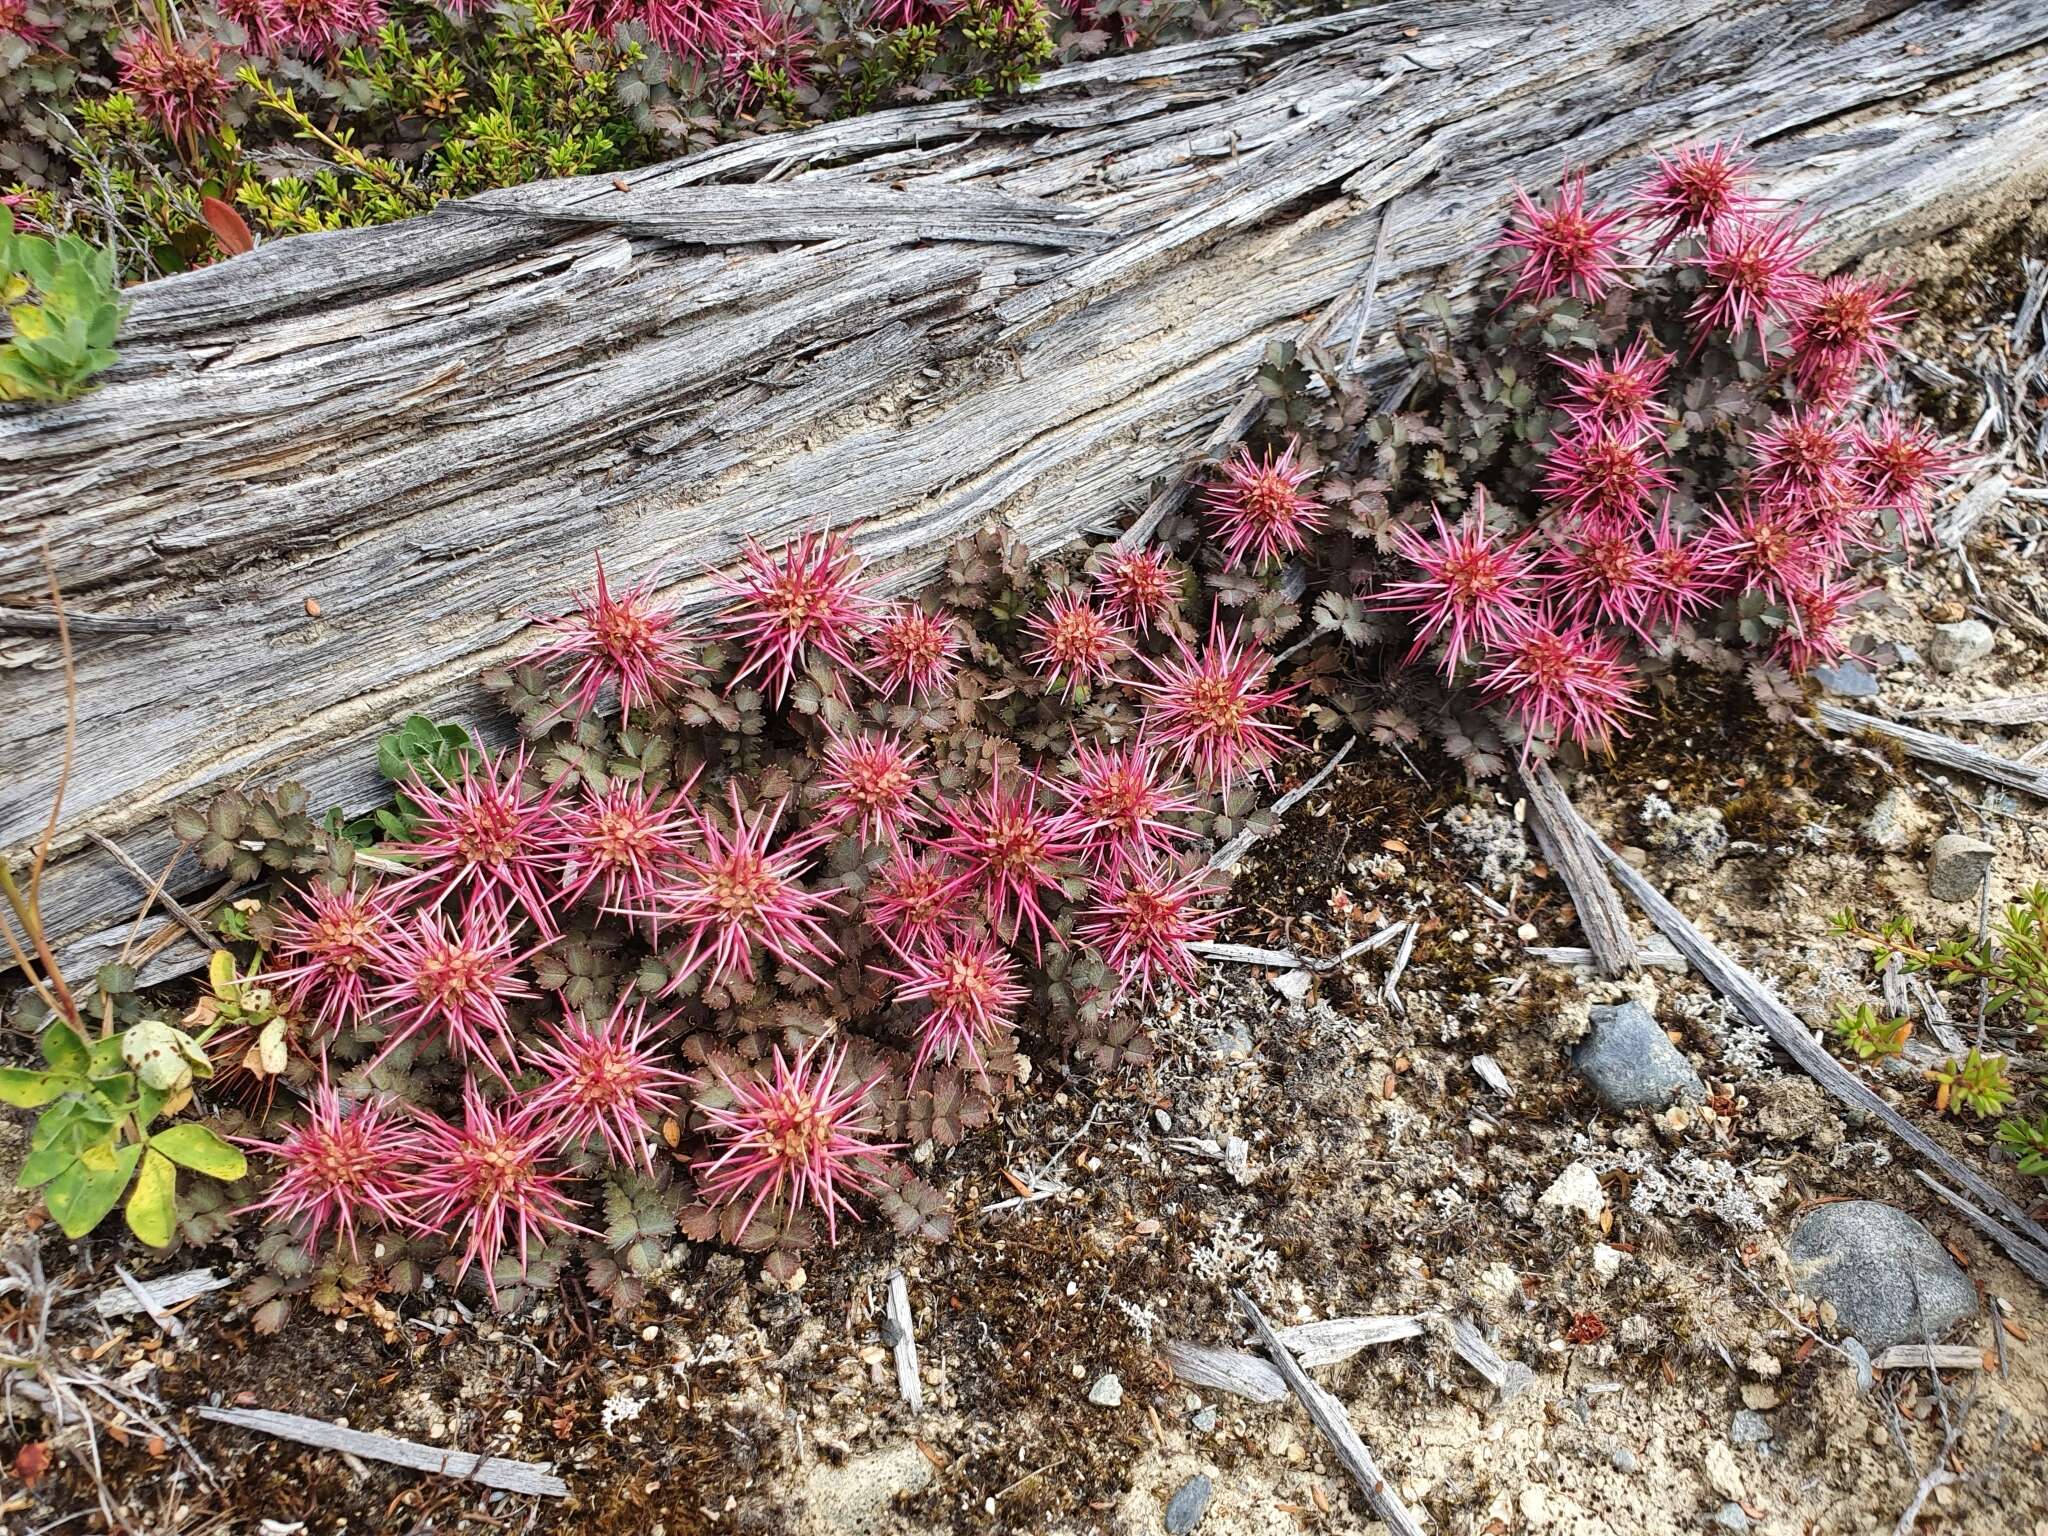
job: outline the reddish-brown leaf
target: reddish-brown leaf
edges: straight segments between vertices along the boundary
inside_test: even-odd
[[[245,254],[255,249],[255,241],[252,233],[241,215],[230,205],[218,198],[209,195],[201,198],[201,216],[223,251],[230,256]]]

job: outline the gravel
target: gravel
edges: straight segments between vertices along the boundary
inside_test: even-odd
[[[1875,676],[1856,661],[1852,659],[1843,661],[1840,665],[1818,665],[1813,668],[1811,674],[1827,692],[1837,697],[1855,700],[1869,700],[1879,694],[1879,683]]]
[[[1647,1009],[1633,1001],[1617,1005],[1596,1005],[1590,1010],[1591,1032],[1572,1051],[1572,1064],[1589,1082],[1604,1107],[1616,1113],[1665,1109],[1677,1095],[1696,1101],[1706,1099],[1705,1086]]]
[[[1123,1387],[1119,1378],[1115,1373],[1105,1373],[1092,1384],[1087,1394],[1087,1400],[1092,1404],[1106,1408],[1119,1407],[1123,1399]]]
[[[1735,1412],[1728,1437],[1732,1443],[1739,1446],[1760,1444],[1772,1438],[1773,1431],[1769,1421],[1759,1412],[1746,1408]]]
[[[1843,1201],[1820,1206],[1803,1217],[1794,1228],[1787,1246],[1796,1285],[1807,1295],[1832,1303],[1840,1332],[1853,1336],[1872,1354],[1899,1344],[1943,1339],[1958,1323],[1977,1315],[1977,1296],[1971,1281],[1921,1223],[1898,1208],[1875,1201]]]

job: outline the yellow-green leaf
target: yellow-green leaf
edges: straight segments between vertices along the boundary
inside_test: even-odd
[[[242,1178],[246,1172],[246,1160],[242,1152],[226,1142],[205,1126],[189,1122],[172,1126],[152,1137],[150,1146],[178,1164],[216,1179],[231,1181]]]
[[[85,1087],[81,1079],[61,1073],[49,1073],[19,1068],[0,1068],[0,1102],[19,1108],[30,1109],[39,1108],[56,1100],[67,1092]]]
[[[101,1159],[88,1160],[84,1155],[49,1183],[45,1192],[45,1203],[66,1236],[76,1239],[92,1231],[112,1209],[127,1186],[144,1149],[140,1143],[130,1143],[105,1160],[108,1166],[94,1167]]]
[[[145,1152],[138,1177],[125,1209],[127,1224],[136,1237],[151,1247],[167,1247],[175,1232],[176,1169],[170,1161],[152,1148]]]

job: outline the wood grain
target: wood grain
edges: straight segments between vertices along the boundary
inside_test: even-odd
[[[476,674],[517,651],[529,613],[554,607],[600,545],[621,578],[666,562],[671,592],[695,607],[747,532],[773,541],[829,519],[900,587],[925,578],[952,536],[999,516],[1039,547],[1114,525],[1189,461],[1239,396],[1261,352],[1361,281],[1388,201],[1400,197],[1359,366],[1388,374],[1392,323],[1439,283],[1466,309],[1510,182],[1545,183],[1569,160],[1615,191],[1639,174],[1643,152],[1707,134],[1744,134],[1781,193],[1819,198],[1830,255],[1844,260],[1955,229],[1985,200],[2048,173],[2048,9],[2028,0],[1846,6],[1826,0],[1568,0],[1556,6],[1388,5],[1064,69],[1015,100],[917,106],[723,147],[623,178],[588,178],[494,193],[400,226],[283,240],[228,263],[141,287],[105,388],[65,408],[0,411],[0,606],[40,607],[39,529],[79,609],[138,628],[80,633],[81,753],[43,902],[69,966],[95,965],[126,929],[133,884],[84,833],[97,829],[153,870],[171,853],[165,806],[224,786],[298,775],[320,803],[363,804],[377,792],[369,743],[411,710],[473,720],[485,711]],[[0,848],[20,856],[46,811],[63,711],[53,635],[0,624]],[[202,881],[187,859],[172,893]]]

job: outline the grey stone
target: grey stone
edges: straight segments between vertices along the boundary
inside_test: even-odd
[[[1823,664],[1813,667],[1811,674],[1827,692],[1837,697],[1864,700],[1876,697],[1879,692],[1879,683],[1875,676],[1855,660],[1845,660],[1839,666]]]
[[[1795,1283],[1804,1294],[1832,1303],[1840,1332],[1853,1336],[1872,1354],[1899,1344],[1941,1340],[1955,1325],[1977,1314],[1976,1288],[1932,1235],[1913,1216],[1876,1200],[1828,1203],[1811,1211],[1795,1225],[1787,1246]]]
[[[1731,1501],[1724,1504],[1712,1517],[1712,1522],[1715,1526],[1728,1531],[1739,1533],[1747,1533],[1750,1529],[1750,1522],[1746,1513],[1739,1504]]]
[[[1937,901],[1958,902],[1975,899],[1995,857],[1996,849],[1992,843],[1961,833],[1949,833],[1938,839],[1930,853],[1928,863],[1928,884],[1930,896]]]
[[[1305,999],[1312,985],[1313,978],[1305,971],[1291,968],[1272,977],[1270,983],[1276,991],[1291,1002],[1298,1003]]]
[[[1770,1423],[1756,1410],[1745,1408],[1735,1412],[1729,1433],[1729,1440],[1736,1445],[1750,1445],[1759,1444],[1770,1439],[1773,1433]]]
[[[1897,853],[1904,852],[1912,846],[1924,825],[1925,813],[1911,792],[1902,787],[1894,787],[1886,792],[1876,803],[1862,824],[1860,834],[1866,843],[1882,851]]]
[[[1952,623],[1939,624],[1934,627],[1929,649],[1930,659],[1936,670],[1946,673],[1962,672],[1988,657],[1994,649],[1995,639],[1992,628],[1981,620],[1972,618]]]
[[[1169,1536],[1183,1536],[1195,1530],[1204,1517],[1213,1492],[1213,1485],[1209,1477],[1197,1474],[1182,1484],[1171,1497],[1165,1509],[1164,1524]]]
[[[1611,1464],[1616,1471],[1625,1474],[1632,1474],[1639,1469],[1639,1460],[1632,1451],[1624,1447],[1616,1449],[1611,1456]]]
[[[1644,1006],[1633,1001],[1618,1005],[1595,1005],[1590,1011],[1591,1031],[1572,1051],[1572,1064],[1588,1080],[1603,1105],[1616,1113],[1667,1108],[1675,1096],[1704,1101],[1707,1091],[1697,1075]]]
[[[1105,1373],[1094,1382],[1087,1393],[1087,1400],[1094,1405],[1109,1408],[1119,1407],[1123,1399],[1123,1388],[1119,1378],[1115,1373]]]
[[[1216,1429],[1219,1417],[1218,1409],[1213,1405],[1206,1405],[1194,1414],[1191,1423],[1196,1431],[1204,1434],[1211,1433]]]

